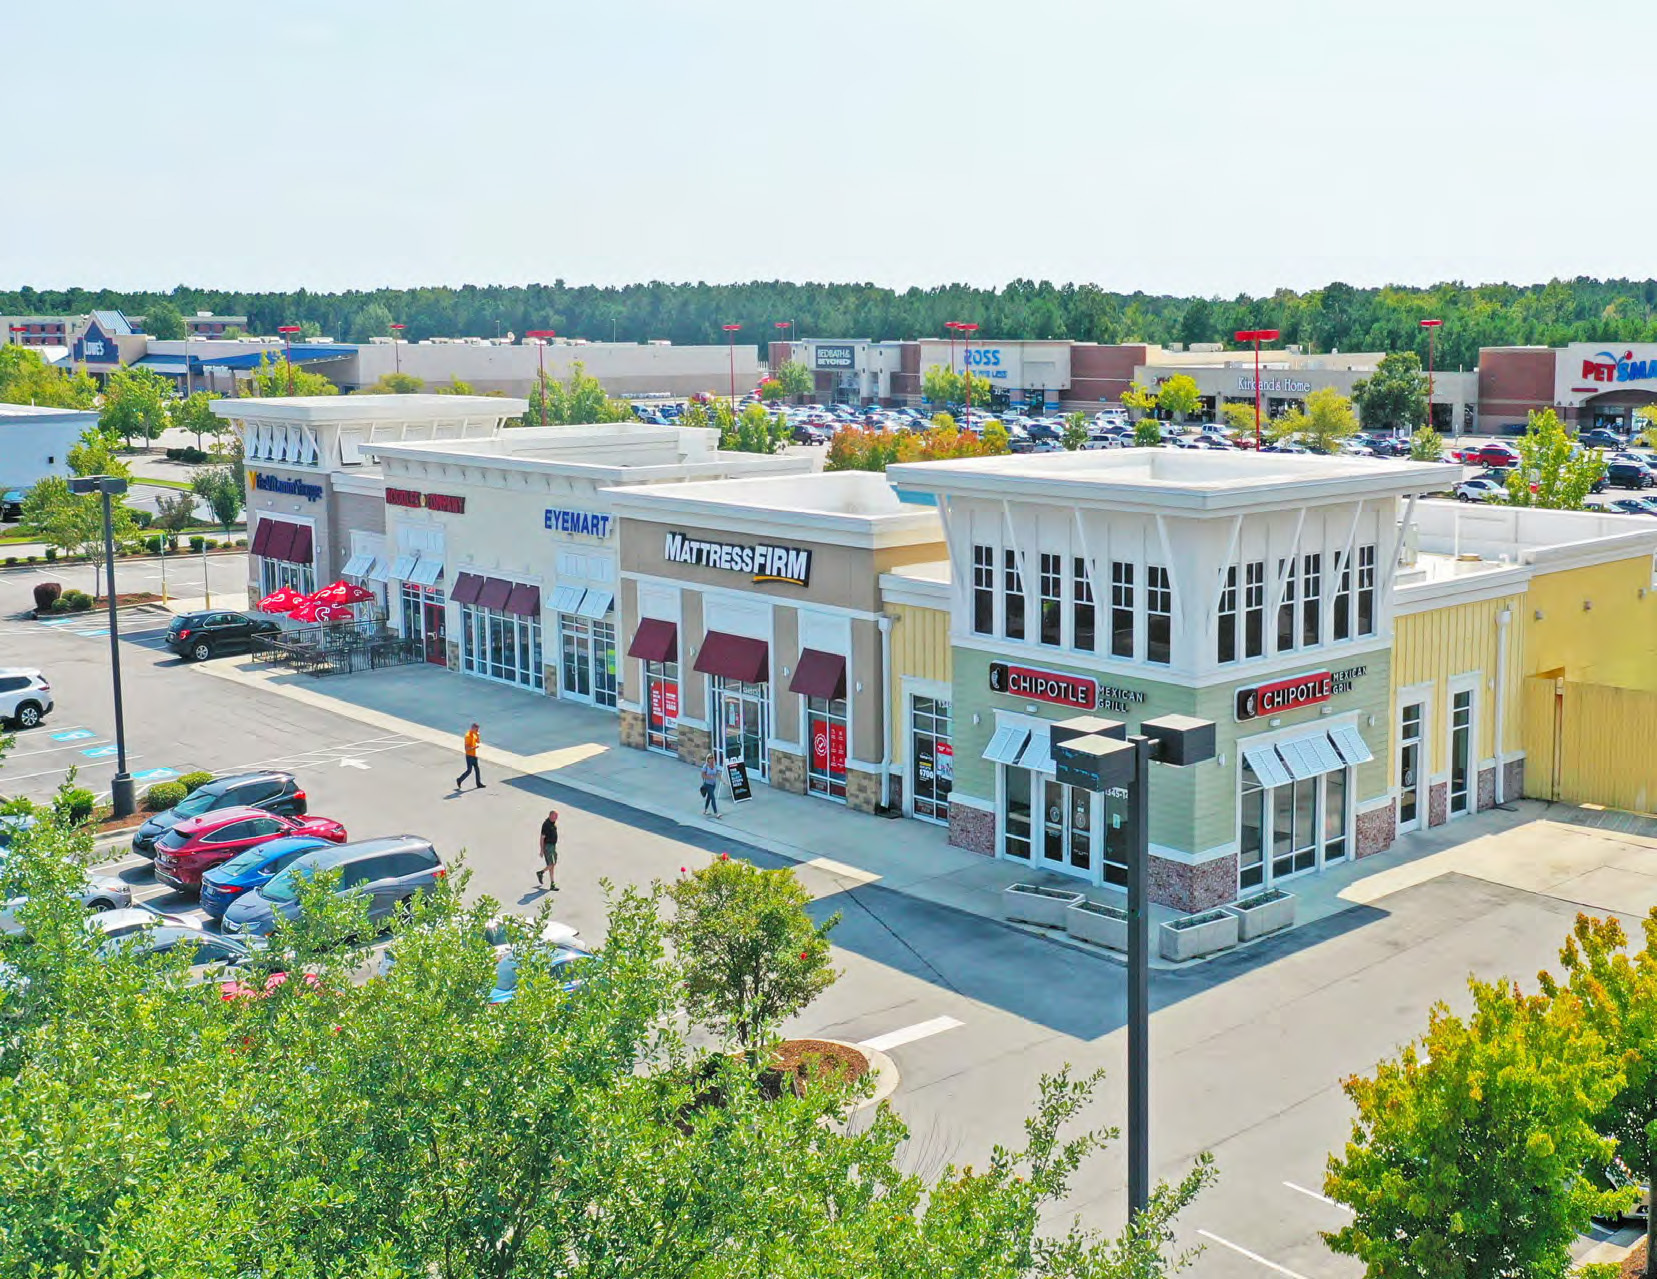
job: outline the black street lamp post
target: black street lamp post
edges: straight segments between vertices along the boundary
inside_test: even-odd
[[[1057,782],[1094,791],[1127,790],[1130,837],[1128,841],[1128,1159],[1130,1219],[1147,1208],[1150,1190],[1149,1127],[1149,830],[1148,785],[1151,762],[1184,767],[1214,758],[1216,725],[1208,721],[1175,714],[1141,721],[1142,734],[1128,736],[1125,723],[1085,715],[1054,724],[1050,732]]]
[[[125,739],[116,594],[113,578],[115,554],[112,526],[111,497],[125,494],[128,487],[127,479],[107,476],[76,477],[70,480],[70,491],[79,495],[101,494],[105,548],[105,583],[108,606],[117,758],[117,771],[112,780],[111,796],[112,814],[117,818],[131,816],[135,811],[134,781],[128,771]]]

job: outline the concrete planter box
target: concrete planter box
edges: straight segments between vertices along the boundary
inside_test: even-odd
[[[1177,962],[1201,957],[1236,945],[1239,939],[1239,922],[1237,916],[1222,909],[1182,918],[1164,923],[1160,929],[1160,954],[1165,959]]]
[[[1071,936],[1102,946],[1125,952],[1128,945],[1128,915],[1125,910],[1111,905],[1083,900],[1065,910],[1067,930]]]
[[[1296,898],[1292,894],[1275,889],[1251,895],[1221,909],[1237,916],[1240,940],[1247,941],[1292,926],[1295,919]]]
[[[1066,925],[1066,909],[1084,900],[1081,893],[1029,884],[1014,884],[1003,890],[1004,913],[1005,918],[1051,928],[1063,929]]]

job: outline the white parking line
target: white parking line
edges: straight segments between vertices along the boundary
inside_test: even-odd
[[[1203,1229],[1198,1229],[1198,1234],[1255,1262],[1291,1279],[1307,1279],[1307,1277],[1267,1259],[1243,1247]]]
[[[959,1027],[964,1023],[950,1016],[941,1016],[863,1041],[860,1046],[882,1052]]]
[[[1354,1211],[1346,1205],[1331,1199],[1320,1193],[1290,1181],[1285,1180],[1281,1183],[1286,1187],[1325,1204],[1350,1214]]]

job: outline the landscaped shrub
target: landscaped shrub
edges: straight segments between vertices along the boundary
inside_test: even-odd
[[[33,595],[37,612],[50,611],[62,593],[61,584],[54,582],[40,582],[33,587]]]
[[[207,539],[200,535],[192,535],[189,540],[191,551],[199,553],[205,548]]]
[[[136,525],[141,529],[149,527],[154,519],[154,513],[146,510],[134,510],[132,513]]]
[[[91,790],[81,787],[61,786],[53,802],[53,807],[58,816],[69,823],[76,825],[86,821],[92,814],[96,801],[96,796]]]
[[[208,460],[208,455],[205,451],[193,446],[188,446],[178,451],[180,461],[189,464],[202,464]]]
[[[48,547],[44,552],[46,561],[50,563],[55,561],[58,557],[57,549]]]
[[[54,600],[47,611],[56,614],[68,613],[70,609],[69,601],[61,597]]]
[[[36,564],[39,559],[39,555],[28,555],[26,558],[26,563],[30,565]]]
[[[183,787],[186,793],[191,793],[213,780],[214,776],[211,772],[199,770],[185,774],[177,780],[177,784]]]
[[[147,811],[158,812],[172,808],[186,797],[187,792],[185,787],[181,782],[174,781],[152,784],[145,792],[141,804]]]
[[[161,552],[163,544],[163,539],[161,535],[158,534],[149,536],[144,539],[144,546],[147,552],[153,554],[157,554]]]
[[[83,591],[72,589],[63,593],[60,602],[67,606],[65,611],[79,612],[89,610],[93,605],[93,598]],[[57,611],[55,604],[53,611]]]
[[[19,561],[17,556],[14,555],[5,557],[5,565],[9,567],[17,565]]]

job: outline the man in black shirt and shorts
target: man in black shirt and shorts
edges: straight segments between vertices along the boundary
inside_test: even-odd
[[[535,873],[539,884],[545,875],[551,890],[556,891],[558,887],[556,883],[556,869],[558,858],[558,814],[556,810],[551,810],[541,826],[540,843],[543,868]]]

